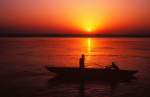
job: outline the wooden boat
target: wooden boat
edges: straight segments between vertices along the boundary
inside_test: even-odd
[[[82,69],[78,68],[74,68],[60,67],[48,67],[47,65],[46,69],[51,72],[56,73],[58,76],[72,78],[91,78],[89,79],[94,78],[109,78],[109,79],[111,78],[116,79],[132,77],[136,72],[137,74],[137,71],[135,70],[115,70],[111,69],[99,68],[86,68]]]

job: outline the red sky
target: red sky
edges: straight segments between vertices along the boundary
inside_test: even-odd
[[[147,32],[150,34],[150,0],[1,0],[0,3],[0,25],[3,30],[8,29],[25,29],[40,30],[47,31],[47,33],[71,33],[75,34],[94,33],[103,34],[107,33],[114,34],[128,33],[131,34],[138,32],[139,34],[140,30],[142,35],[142,31]],[[36,32],[39,33],[43,33],[41,32]],[[1,32],[2,34],[2,29]],[[22,32],[17,32],[20,33]],[[30,32],[25,32],[28,33]]]

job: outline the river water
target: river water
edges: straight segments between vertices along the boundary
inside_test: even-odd
[[[150,38],[0,38],[0,97],[150,97],[150,92],[149,94],[150,86]],[[68,67],[79,67],[79,58],[81,54],[86,54],[86,68],[101,68],[107,65],[111,64],[111,62],[116,62],[120,68],[125,69],[138,70],[138,73],[135,75],[137,79],[136,80],[132,80],[128,82],[119,82],[115,83],[103,82],[100,81],[96,82],[75,83],[59,82],[54,82],[50,80],[54,77],[54,74],[49,72],[45,69],[45,66]]]

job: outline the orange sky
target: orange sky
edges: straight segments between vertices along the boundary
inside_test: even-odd
[[[9,27],[17,29],[17,28],[32,29],[45,29],[49,31],[48,33],[54,33],[50,31],[55,30],[59,31],[55,33],[67,32],[74,33],[104,33],[104,31],[124,31],[124,33],[128,31],[134,31],[143,30],[150,31],[150,10],[149,12],[150,6],[150,0],[1,0],[0,3],[0,15],[1,13],[0,20],[0,24],[2,27],[5,26],[5,28],[9,28]],[[114,33],[116,32],[111,32]]]

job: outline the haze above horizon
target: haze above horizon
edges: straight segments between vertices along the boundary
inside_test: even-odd
[[[11,33],[25,34],[23,33],[30,34],[84,34],[109,34],[124,35],[122,34],[129,35],[140,35],[138,34],[145,35],[150,35],[150,10],[149,12],[150,6],[150,0],[1,0],[0,3],[0,35],[3,34]]]

